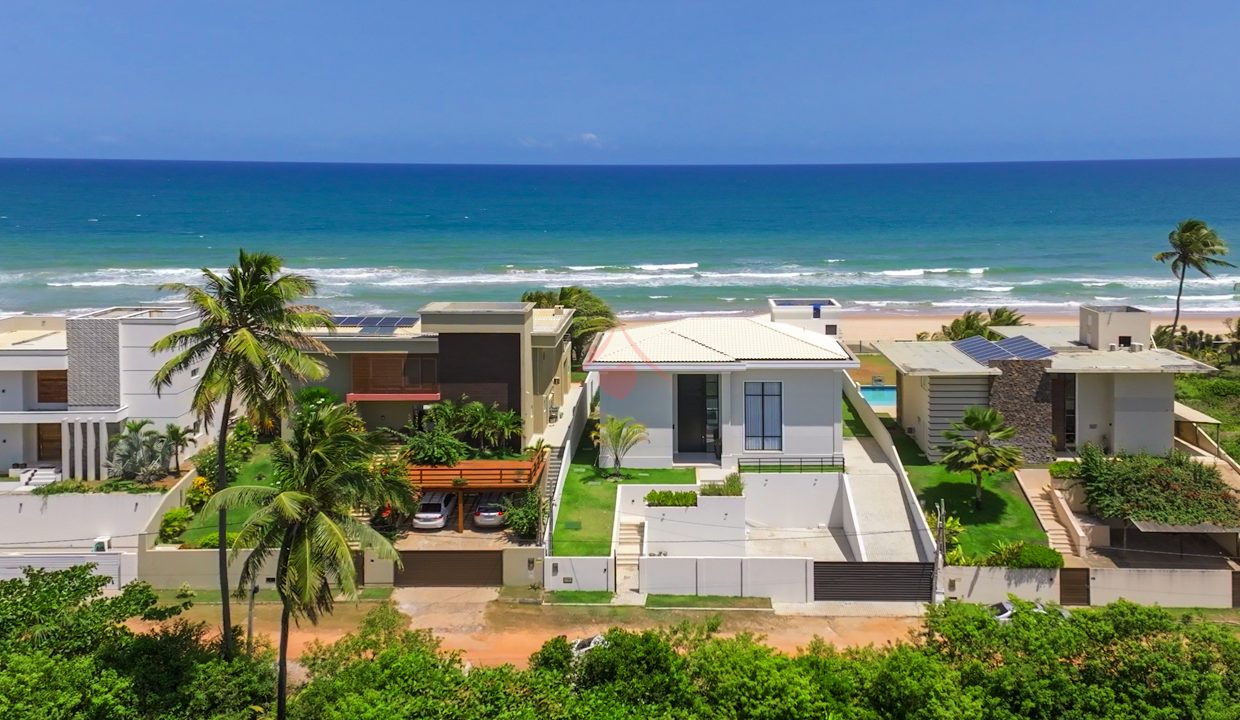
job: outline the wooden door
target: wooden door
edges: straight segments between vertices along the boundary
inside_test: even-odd
[[[61,425],[57,424],[37,424],[36,428],[37,446],[37,459],[41,462],[61,461],[62,445]]]

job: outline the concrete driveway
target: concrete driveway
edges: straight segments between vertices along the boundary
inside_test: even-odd
[[[418,588],[395,588],[390,598],[401,612],[409,616],[412,628],[429,628],[438,635],[467,635],[481,632],[485,628],[488,605],[498,598],[499,589],[495,587],[418,587]]]

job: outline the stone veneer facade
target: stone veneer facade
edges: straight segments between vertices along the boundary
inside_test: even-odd
[[[1040,464],[1052,462],[1055,458],[1052,435],[1052,404],[1050,375],[1046,372],[1052,362],[1048,359],[1038,360],[996,360],[988,362],[990,366],[1000,369],[1003,374],[991,377],[990,394],[990,405],[1002,414],[1008,424],[1016,428],[1017,432],[1013,443],[1022,450],[1025,464]]]
[[[119,360],[120,348],[119,334],[120,326],[118,320],[107,318],[69,318],[66,323],[68,354],[68,405],[70,409],[115,408],[119,406],[121,397]]]

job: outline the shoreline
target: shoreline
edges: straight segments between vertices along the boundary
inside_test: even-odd
[[[839,316],[841,339],[848,344],[865,343],[881,340],[914,340],[918,332],[935,332],[964,313],[964,308],[958,312],[894,310],[890,311],[844,309]],[[685,313],[684,315],[655,317],[647,316],[620,316],[620,327],[639,327],[689,317],[766,317],[768,313],[761,311],[743,311],[724,314]],[[1180,325],[1187,325],[1190,329],[1222,334],[1227,332],[1224,322],[1227,318],[1236,317],[1235,313],[1208,313],[1183,311],[1180,318]],[[1062,312],[1023,312],[1027,324],[1038,326],[1075,325],[1078,317],[1076,309]],[[1170,323],[1174,313],[1163,311],[1151,312],[1154,327]]]

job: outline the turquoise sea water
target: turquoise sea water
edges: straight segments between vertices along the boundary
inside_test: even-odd
[[[831,295],[856,308],[951,309],[1006,304],[1037,310],[1069,309],[1076,302],[1129,302],[1153,308],[1171,307],[1175,284],[1168,269],[1151,260],[1178,219],[1198,215],[1240,244],[1240,160],[855,166],[619,167],[436,166],[0,160],[0,312],[74,309],[161,299],[160,282],[192,279],[200,266],[224,267],[240,246],[279,253],[289,266],[319,279],[323,304],[347,312],[408,312],[429,299],[510,299],[525,289],[576,283],[594,288],[625,313],[735,312],[758,308],[769,294]],[[1185,307],[1223,312],[1240,310],[1233,286],[1240,274],[1229,270],[1213,280],[1190,279]]]

